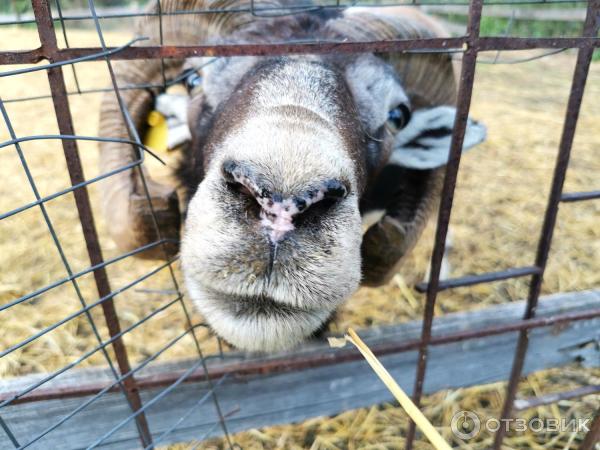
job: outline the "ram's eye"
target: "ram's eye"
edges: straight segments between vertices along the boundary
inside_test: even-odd
[[[188,91],[188,92],[192,92],[193,91],[199,86],[202,84],[202,77],[200,73],[196,71],[192,71],[185,79],[185,84]]]
[[[411,113],[409,107],[405,104],[401,104],[389,111],[388,116],[387,123],[390,128],[392,132],[396,133],[405,127],[409,122],[411,117]]]

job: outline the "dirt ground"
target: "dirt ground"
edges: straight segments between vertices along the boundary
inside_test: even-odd
[[[575,58],[571,52],[551,57],[518,65],[478,65],[472,115],[488,125],[488,141],[468,154],[461,165],[451,225],[452,246],[449,256],[452,277],[532,264],[560,136]],[[249,431],[232,437],[245,449],[304,448],[321,449],[404,448],[406,415],[393,404],[345,412],[335,417],[313,419],[303,423]],[[0,306],[68,275],[38,206],[0,221]],[[562,204],[542,294],[598,288],[600,284],[600,201]],[[433,230],[431,223],[411,258],[392,282],[378,289],[360,289],[341,309],[332,332],[420,319],[425,299],[409,287],[424,279],[431,250]],[[58,369],[98,344],[86,318],[81,315],[37,340],[0,359],[0,378]],[[593,63],[589,79],[565,187],[565,192],[600,190],[600,63]],[[0,345],[3,351],[82,307],[72,284],[66,283],[22,304],[0,312]],[[46,75],[40,72],[0,79],[0,91],[17,137],[58,133],[50,99],[15,102],[9,100],[49,93]],[[498,416],[504,391],[503,382],[475,388],[440,392],[425,399],[424,412],[450,441],[450,417],[458,409],[473,409],[484,415]],[[435,314],[439,315],[523,299],[527,291],[527,279],[518,279],[446,291],[439,296]],[[59,140],[40,140],[23,143],[23,154],[41,197],[70,186]],[[71,193],[46,203],[47,212],[72,273],[90,266]],[[168,270],[164,270],[115,298],[123,328],[132,325],[171,299],[173,286]],[[178,305],[163,311],[125,337],[132,361],[140,362],[179,334],[186,325]],[[0,214],[36,200],[14,147],[0,148]],[[600,370],[571,366],[530,375],[522,382],[519,395],[528,396],[600,383]],[[546,434],[514,433],[506,441],[506,449],[575,449],[582,436],[578,433]],[[100,94],[84,94],[70,96],[75,129],[79,135],[97,136]],[[528,417],[587,417],[600,406],[598,395],[526,411]],[[128,259],[108,267],[113,290],[158,266],[157,262]],[[106,87],[109,81],[105,63],[82,63],[76,67],[79,83],[83,89]],[[38,44],[34,29],[4,28],[0,48],[35,48]],[[105,259],[120,254],[108,236],[99,206],[97,186],[89,187]],[[87,179],[98,175],[96,143],[82,141],[79,147]],[[192,339],[184,340],[160,357],[159,361],[189,357],[195,351]],[[91,275],[77,280],[82,298],[89,303],[98,299]],[[74,46],[97,45],[95,33],[74,29],[69,36]],[[199,334],[206,354],[216,352],[216,340],[205,329]],[[454,445],[475,450],[489,448],[491,437],[483,432],[476,443]],[[99,309],[91,311],[102,338],[108,337]],[[80,366],[103,365],[103,356],[96,354],[82,362]],[[64,67],[70,91],[76,89],[71,68]],[[108,44],[126,41],[122,34],[111,33]],[[10,139],[5,123],[0,123],[0,141]],[[203,444],[204,448],[221,448],[224,442],[216,440]],[[503,53],[500,59],[521,57],[518,53]],[[416,448],[432,448],[421,440]],[[203,320],[194,313],[193,321]],[[152,161],[149,169],[158,170]]]

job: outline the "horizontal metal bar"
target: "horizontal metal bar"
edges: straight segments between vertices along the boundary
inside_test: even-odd
[[[68,60],[64,60],[52,58],[54,62],[45,65],[32,67],[21,69],[17,69],[4,72],[0,72],[0,78],[24,74],[63,66],[64,65],[87,61],[98,60],[118,53],[127,48],[129,48],[136,42],[148,39],[144,37],[139,37],[132,40],[122,46],[105,50],[100,49],[96,52],[72,58]],[[0,53],[0,59],[6,54],[10,54],[10,52],[5,53]],[[50,59],[49,55],[44,55],[43,59]]]
[[[536,60],[557,54],[570,49],[557,49],[541,54],[533,56],[515,59],[498,59],[496,58],[487,60],[479,58],[476,64],[505,65],[510,65],[519,64]],[[149,83],[142,83],[138,84],[129,84],[117,87],[122,91],[131,90],[164,89],[165,84]],[[2,99],[5,104],[12,103],[16,103],[47,99],[51,98],[51,94],[43,94],[39,95],[22,97],[6,98]],[[81,89],[67,92],[67,95],[71,96],[76,95],[104,93],[107,92],[113,92],[115,88],[97,88]],[[187,71],[172,79],[167,81],[166,86],[172,86],[184,80],[189,73]],[[191,69],[195,71],[212,62],[208,62]],[[460,57],[454,57],[454,60],[461,61]],[[211,61],[216,61],[216,57]]]
[[[513,411],[520,411],[536,407],[547,405],[561,401],[585,396],[600,393],[600,385],[590,385],[588,386],[584,386],[568,391],[559,392],[546,394],[541,396],[523,399],[515,399],[513,406]]]
[[[273,358],[265,361],[256,361],[237,363],[228,363],[218,367],[209,368],[208,375],[209,379],[217,379],[227,374],[236,376],[279,373],[289,371],[299,370],[358,360],[362,358],[361,354],[353,349],[340,349],[336,352],[327,354],[317,353],[299,356],[290,356]],[[592,319],[600,317],[600,308],[580,312],[563,314],[520,321],[513,323],[499,326],[473,330],[467,330],[442,336],[435,336],[431,338],[430,345],[440,345],[528,329],[532,329],[579,321]],[[26,403],[42,399],[46,400],[94,395],[103,389],[103,385],[95,384],[73,386],[68,389],[40,389],[32,396],[27,396],[19,399],[19,403]],[[418,349],[421,343],[420,339],[406,341],[390,344],[371,346],[372,351],[379,356],[410,351]],[[180,375],[176,373],[171,373],[136,378],[139,389],[149,389],[169,385]],[[206,373],[202,370],[191,375],[188,381],[198,381],[206,379]]]
[[[105,53],[98,47],[60,49],[52,55],[57,64],[62,65],[80,61],[93,61],[103,59],[110,51],[110,60],[118,60],[175,58],[185,58],[195,56],[277,56],[291,54],[356,53],[373,52],[430,52],[443,51],[459,53],[463,51],[467,41],[467,37],[452,37],[450,38],[435,38],[379,41],[339,42],[312,42],[253,44],[206,45],[190,46],[149,46],[109,48]],[[570,38],[482,37],[474,40],[473,47],[480,51],[576,48],[600,48],[600,38],[586,38],[576,37]],[[47,57],[37,49],[26,52],[8,52],[0,53],[0,65],[11,64],[34,64]],[[30,71],[32,69],[24,69],[4,73],[8,75]],[[43,70],[42,66],[33,70]]]
[[[115,48],[110,48],[105,52],[100,48],[71,48],[58,50],[53,56],[54,60],[63,64],[70,64],[73,60],[82,61],[102,60],[107,52],[111,52],[111,60],[126,59],[138,59],[183,58],[195,56],[254,56],[320,53],[343,52],[371,52],[376,51],[453,49],[460,52],[466,39],[460,38],[438,38],[411,40],[372,41],[366,42],[311,42],[256,44],[202,45],[194,46],[179,46],[175,45],[153,46],[119,47],[117,53]],[[10,52],[0,53],[0,64],[34,64],[47,57],[36,50],[28,52]],[[7,74],[15,73],[18,71],[11,71]]]
[[[437,292],[453,288],[475,285],[476,284],[493,282],[508,279],[526,276],[536,274],[540,272],[539,268],[532,266],[531,267],[511,268],[503,271],[491,272],[475,275],[468,275],[464,276],[440,281]],[[416,285],[415,288],[418,292],[423,293],[427,291],[429,283],[425,282]]]
[[[600,199],[600,190],[596,191],[583,192],[567,193],[563,193],[561,197],[561,202],[574,202],[590,200],[596,199]]]

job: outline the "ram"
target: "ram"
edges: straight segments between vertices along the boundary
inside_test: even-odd
[[[323,327],[339,305],[362,284],[372,286],[383,284],[396,272],[417,241],[438,200],[455,117],[456,77],[451,56],[447,53],[355,54],[304,55],[281,57],[194,58],[183,60],[121,62],[114,67],[119,85],[160,84],[164,79],[186,79],[190,96],[171,105],[177,116],[185,118],[190,136],[184,144],[173,185],[160,184],[134,170],[121,173],[103,186],[104,211],[111,235],[122,250],[135,249],[158,239],[155,217],[161,237],[177,242],[182,229],[181,248],[172,243],[170,252],[180,251],[187,289],[194,303],[217,334],[235,346],[249,350],[272,351],[290,348]],[[171,0],[162,2],[162,11],[179,13],[163,16],[160,28],[153,14],[139,24],[139,33],[150,38],[149,43],[201,44],[258,43],[311,40],[328,41],[411,39],[443,36],[443,30],[430,18],[413,8],[350,8],[342,11],[314,8],[293,14],[269,13],[277,3],[253,3],[256,14],[242,13],[249,6],[238,1],[194,1]],[[169,97],[150,87],[145,90],[123,90],[121,95],[139,132],[143,132],[147,114],[159,103],[169,103]],[[104,98],[100,128],[102,136],[127,138],[129,134],[113,92]],[[102,171],[118,168],[137,158],[134,147],[108,141],[100,146]],[[463,151],[485,140],[485,126],[469,119]],[[186,15],[180,12],[200,7],[217,10],[214,14]],[[149,190],[155,215],[146,200],[145,188]],[[152,258],[161,255],[151,251],[142,255]]]

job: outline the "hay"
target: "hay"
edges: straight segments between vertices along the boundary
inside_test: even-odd
[[[453,276],[532,264],[556,152],[574,63],[573,54],[567,54],[516,66],[479,66],[473,104],[473,116],[486,122],[490,131],[488,142],[467,156],[461,167],[451,226],[453,246],[449,256]],[[403,448],[407,417],[393,403],[342,413],[336,417],[312,419],[298,425],[286,425],[237,434],[233,439],[246,449],[303,448],[325,449],[344,448]],[[0,305],[67,275],[37,207],[0,222]],[[562,205],[542,293],[588,289],[600,286],[598,259],[600,252],[600,202]],[[330,331],[340,332],[351,326],[356,328],[420,319],[425,299],[408,287],[424,278],[432,243],[432,223],[400,274],[389,285],[375,289],[360,289],[341,310]],[[34,372],[48,372],[61,367],[95,346],[96,341],[85,318],[78,318],[0,360],[0,377],[11,377]],[[600,64],[592,65],[565,191],[600,189],[599,128],[600,118]],[[491,436],[485,433],[467,445],[456,441],[448,428],[454,411],[471,408],[483,416],[497,417],[502,404],[503,382],[469,389],[440,392],[425,398],[423,412],[448,441],[461,448],[488,449]],[[66,284],[31,301],[0,313],[0,345],[4,350],[81,307],[71,285]],[[511,280],[442,292],[439,297],[436,315],[525,298],[527,280]],[[57,141],[35,141],[22,146],[41,195],[47,195],[69,186],[62,150]],[[166,270],[115,298],[123,327],[132,324],[172,298],[170,276]],[[47,203],[48,212],[74,272],[89,265],[73,199],[70,194]],[[142,326],[125,338],[133,362],[141,361],[179,333],[185,325],[177,305]],[[520,395],[531,396],[600,382],[600,370],[572,366],[531,375],[521,384]],[[58,133],[51,103],[48,99],[6,105],[18,136]],[[14,149],[0,149],[3,181],[0,185],[0,212],[8,211],[34,199]],[[582,435],[570,433],[555,434],[511,433],[504,448],[575,449]],[[71,96],[71,109],[78,134],[96,136],[100,95]],[[0,79],[0,91],[5,99],[50,92],[43,72]],[[585,417],[600,406],[600,395],[526,411],[540,417]],[[130,259],[108,267],[112,288],[117,288],[156,267],[156,263]],[[105,63],[84,63],[76,68],[83,88],[104,87],[109,83]],[[35,48],[38,43],[35,30],[3,27],[3,47]],[[90,192],[105,259],[120,254],[108,237],[99,206],[97,187],[91,186]],[[97,175],[97,149],[95,143],[83,142],[79,146],[87,178]],[[196,353],[190,338],[171,348],[160,360],[190,357]],[[83,30],[70,30],[72,46],[97,45],[95,33]],[[84,276],[78,283],[85,301],[97,300],[92,276]],[[208,354],[216,352],[216,342],[205,329],[200,331],[204,349]],[[108,335],[97,307],[91,312],[104,338]],[[129,34],[108,33],[109,42],[124,43]],[[103,358],[96,354],[81,365],[103,365]],[[205,448],[221,448],[223,442],[217,439],[201,445]],[[75,89],[70,68],[65,69],[70,91]],[[9,139],[5,124],[1,124],[0,139]],[[421,438],[416,449],[431,448]]]

